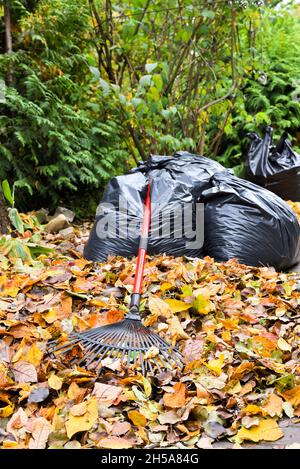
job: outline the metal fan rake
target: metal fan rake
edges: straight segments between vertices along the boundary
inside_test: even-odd
[[[147,250],[151,216],[150,182],[149,181],[146,198],[144,214],[139,246],[134,284],[129,310],[124,319],[119,322],[95,328],[80,333],[72,332],[66,340],[53,340],[48,343],[48,350],[50,354],[67,356],[71,354],[70,362],[88,368],[101,370],[103,359],[120,360],[121,365],[127,368],[133,365],[136,369],[140,368],[144,375],[149,371],[153,373],[157,370],[158,372],[175,367],[182,368],[184,364],[183,356],[177,347],[173,347],[156,333],[142,324],[140,313],[140,304],[145,258]],[[78,359],[72,356],[72,350],[79,345],[82,350],[83,356]]]

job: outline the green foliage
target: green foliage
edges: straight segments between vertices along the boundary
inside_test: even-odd
[[[249,74],[245,75],[242,89],[237,97],[236,104],[233,109],[231,123],[224,136],[222,142],[220,161],[228,166],[235,166],[242,175],[242,165],[248,144],[247,133],[253,131],[263,134],[265,125],[272,125],[274,129],[274,138],[278,139],[284,130],[288,132],[296,149],[300,146],[299,124],[300,116],[300,21],[299,16],[294,16],[283,12],[275,17],[274,13],[270,12],[264,19],[261,41],[264,49],[260,51],[260,63],[251,69]]]
[[[122,2],[106,3],[107,8],[101,8],[105,2],[93,0],[89,2],[94,8],[94,17],[102,45],[105,40],[113,44],[108,55],[104,47],[97,50],[98,56],[93,65],[97,72],[103,103],[121,111],[114,117],[123,123],[124,141],[133,140],[136,158],[145,158],[150,153],[171,153],[179,149],[191,150],[219,160],[227,166],[234,167],[238,174],[243,174],[243,162],[248,143],[247,132],[262,130],[266,124],[274,124],[277,133],[287,130],[294,136],[298,127],[299,104],[293,97],[296,90],[300,85],[296,78],[299,74],[299,40],[300,26],[299,17],[279,9],[275,13],[274,6],[277,2],[267,2],[260,9],[257,2],[205,2],[206,6],[195,5],[189,0],[179,3],[175,0],[155,3],[155,10],[148,1],[134,1],[128,6]]]
[[[13,54],[1,54],[0,71],[7,84],[6,102],[0,105],[0,180],[15,181],[17,207],[23,209],[61,204],[77,208],[77,213],[84,215],[95,206],[106,181],[113,175],[124,171],[151,153],[170,154],[179,149],[190,150],[213,158],[243,174],[243,162],[248,143],[247,131],[262,131],[266,123],[275,126],[275,137],[286,129],[298,145],[300,81],[300,21],[298,15],[279,7],[275,11],[276,0],[223,2],[179,0],[134,0],[130,2],[102,0],[57,0],[49,1],[12,0],[13,33]]]
[[[6,199],[11,205],[12,207],[14,204],[14,200],[13,195],[11,191],[10,186],[7,180],[4,180],[2,183],[2,187],[3,193]]]
[[[44,205],[52,207],[61,202],[67,204],[75,190],[78,194],[78,206],[88,207],[92,188],[97,199],[97,190],[113,174],[124,165],[127,155],[122,149],[118,135],[118,125],[103,114],[99,104],[96,110],[91,107],[93,103],[93,84],[86,57],[90,45],[88,31],[90,20],[85,1],[64,1],[56,0],[51,2],[40,1],[34,13],[23,13],[17,24],[18,30],[14,39],[14,53],[3,55],[0,61],[0,70],[5,78],[8,69],[12,70],[13,84],[6,89],[6,102],[0,107],[0,154],[1,160],[0,179],[18,180],[17,206],[23,209]]]

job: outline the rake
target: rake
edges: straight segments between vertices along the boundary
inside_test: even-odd
[[[80,366],[84,366],[88,369],[102,369],[102,361],[109,357],[112,361],[120,359],[120,363],[128,369],[133,363],[135,369],[140,367],[143,375],[149,371],[154,374],[156,366],[158,372],[175,367],[183,368],[184,364],[183,357],[178,348],[172,346],[157,334],[142,324],[140,313],[140,305],[145,259],[147,251],[151,217],[151,182],[149,182],[146,196],[144,213],[139,245],[133,291],[131,297],[129,310],[122,321],[115,323],[95,328],[80,333],[72,332],[67,340],[53,340],[48,343],[49,354],[71,356],[70,363],[76,363]],[[79,345],[84,355],[79,359],[73,358],[72,350]]]

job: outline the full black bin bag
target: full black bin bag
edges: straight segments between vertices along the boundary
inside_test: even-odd
[[[267,126],[265,130],[265,135],[262,139],[255,133],[248,134],[252,141],[246,158],[247,178],[251,181],[259,185],[268,189],[278,195],[285,200],[300,201],[300,155],[294,151],[286,133],[284,133],[276,146],[273,145],[272,134],[272,128]]]
[[[143,218],[143,202],[145,198],[148,182],[151,177],[151,230],[148,249],[148,254],[155,254],[164,253],[175,256],[201,257],[203,253],[202,248],[199,243],[195,245],[195,230],[203,229],[203,224],[199,227],[202,219],[197,217],[196,202],[203,191],[209,187],[210,178],[217,172],[224,171],[225,167],[210,159],[185,152],[180,152],[172,156],[162,156],[154,155],[134,169],[129,174],[112,178],[106,188],[88,241],[84,250],[84,255],[87,259],[95,261],[104,261],[108,255],[118,255],[129,257],[136,255],[138,250],[140,226]],[[189,229],[189,225],[183,230],[178,218],[184,207],[192,211],[193,222]],[[128,218],[125,218],[126,202]],[[167,233],[170,226],[170,234]]]
[[[279,270],[283,270],[290,267],[299,262],[300,258],[300,227],[295,214],[285,202],[273,193],[252,183],[236,177],[227,172],[214,175],[210,181],[211,187],[203,193],[202,200],[205,204],[205,231],[204,254],[212,257],[221,262],[236,258],[242,263],[254,266],[272,266]]]

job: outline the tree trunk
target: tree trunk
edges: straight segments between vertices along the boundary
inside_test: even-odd
[[[1,186],[0,189],[0,234],[7,234],[8,232],[8,228],[10,223],[9,221],[7,209],[4,196],[2,190]]]
[[[13,52],[12,43],[12,38],[11,17],[11,13],[10,0],[4,0],[4,11],[5,33],[5,49],[6,53],[10,54]],[[13,76],[11,63],[9,66],[7,78],[8,85],[11,86],[13,81]]]

